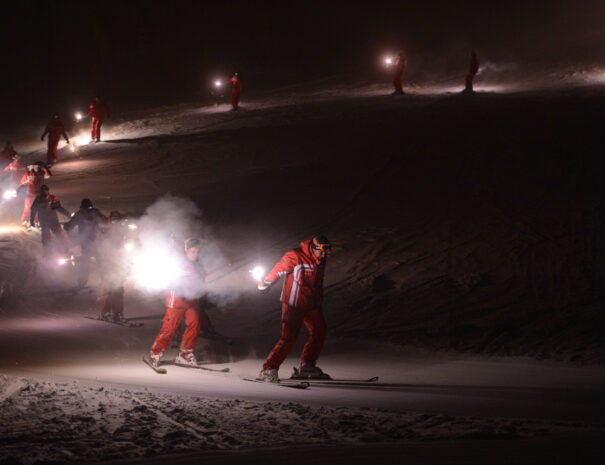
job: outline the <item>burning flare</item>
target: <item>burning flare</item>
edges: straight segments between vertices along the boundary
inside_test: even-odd
[[[257,266],[253,268],[250,272],[253,278],[257,281],[261,281],[265,275],[265,269],[261,266]]]

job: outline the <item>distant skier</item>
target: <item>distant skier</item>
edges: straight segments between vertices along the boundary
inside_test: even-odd
[[[12,145],[11,141],[7,141],[5,148],[0,153],[0,169],[2,170],[11,163],[17,153],[14,149],[13,145]]]
[[[52,164],[56,163],[58,159],[58,146],[61,136],[63,136],[69,145],[69,140],[64,127],[58,115],[54,115],[48,124],[41,136],[42,142],[48,133],[47,166],[52,166]]]
[[[37,214],[41,230],[41,240],[44,249],[49,246],[51,238],[51,231],[62,243],[63,252],[67,252],[72,246],[71,240],[61,227],[58,218],[57,213],[63,214],[66,218],[70,218],[70,213],[62,206],[58,198],[50,193],[47,185],[40,186],[40,193],[32,203],[30,217],[30,224],[32,228],[36,225],[34,221]]]
[[[393,83],[395,90],[392,94],[404,94],[402,86],[402,80],[406,73],[407,69],[407,60],[405,54],[400,51],[394,65],[395,67],[395,72],[394,76]]]
[[[122,217],[121,213],[117,211],[112,211],[109,216],[109,227],[103,232],[102,245],[102,250],[103,258],[101,263],[102,293],[100,300],[100,318],[117,322],[124,322],[124,284],[126,271],[126,267],[124,258],[127,233],[127,227],[121,223]]]
[[[40,194],[40,190],[44,180],[50,178],[50,171],[45,167],[43,162],[38,161],[33,165],[28,166],[25,173],[20,180],[18,189],[26,189],[26,193],[24,201],[24,208],[21,219],[22,225],[26,227],[30,224],[30,220],[31,206],[36,197]]]
[[[243,90],[243,83],[239,73],[235,72],[230,80],[225,84],[232,84],[231,98],[232,109],[237,111],[240,97]]]
[[[151,363],[157,367],[179,327],[183,318],[185,318],[186,328],[181,343],[179,353],[174,363],[186,365],[196,365],[197,361],[194,352],[200,330],[200,315],[199,298],[194,296],[204,283],[204,272],[198,259],[200,248],[200,241],[195,238],[190,238],[185,241],[185,247],[181,263],[182,276],[180,284],[167,292],[166,301],[166,311],[161,328],[151,347],[150,354]]]
[[[99,240],[101,237],[101,225],[107,225],[109,220],[104,214],[94,207],[90,199],[84,198],[81,202],[80,209],[74,213],[70,220],[64,226],[65,230],[69,231],[75,227],[78,227],[78,232],[79,242],[81,249],[81,256],[79,257],[77,265],[79,269],[78,276],[78,286],[81,287],[85,286],[88,280],[90,262],[92,257],[96,258],[98,263],[101,259],[97,248]]]
[[[281,295],[282,309],[282,330],[281,337],[265,361],[258,378],[267,381],[278,382],[278,369],[292,349],[303,323],[309,331],[310,335],[304,347],[301,357],[300,373],[303,377],[319,378],[325,375],[316,363],[324,343],[326,332],[326,325],[322,311],[323,283],[326,259],[331,250],[331,244],[326,237],[320,235],[300,243],[299,247],[286,253],[268,274],[257,286],[260,291],[265,292],[283,276],[285,279]]]
[[[88,114],[87,112],[86,116],[92,116],[91,140],[98,142],[100,142],[101,134],[101,127],[105,119],[109,119],[110,115],[108,106],[97,97],[96,97],[94,102],[90,104]]]
[[[19,154],[15,154],[11,163],[5,167],[2,172],[2,177],[9,177],[9,183],[11,187],[18,188],[19,184],[27,170],[26,166],[21,159],[21,157]]]
[[[478,72],[480,63],[475,51],[471,51],[470,56],[469,69],[465,79],[465,92],[473,92],[473,81],[475,76]]]

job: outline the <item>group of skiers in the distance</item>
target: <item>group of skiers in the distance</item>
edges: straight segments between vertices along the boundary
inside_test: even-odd
[[[399,52],[395,60],[389,57],[386,61],[387,66],[394,66],[393,85],[395,89],[393,93],[395,95],[401,95],[405,94],[403,87],[403,79],[407,71],[407,58],[403,52]],[[470,52],[469,67],[465,79],[465,86],[463,92],[466,93],[473,93],[473,83],[475,76],[478,74],[480,62],[476,53],[474,50]]]

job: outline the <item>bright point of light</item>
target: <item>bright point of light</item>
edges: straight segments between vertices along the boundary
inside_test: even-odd
[[[391,57],[387,57],[386,59],[385,57],[385,64],[389,65],[393,63],[393,61]]]
[[[134,281],[138,286],[151,291],[164,291],[169,289],[178,282],[183,273],[179,258],[170,250],[165,248],[153,247],[145,247],[133,254],[132,277]]]
[[[265,270],[262,266],[258,266],[250,270],[250,272],[252,276],[256,281],[260,281],[265,275]]]
[[[137,229],[137,225],[135,224],[128,224],[128,228],[129,230],[133,230]]]
[[[75,116],[76,120],[81,120],[82,118],[82,114],[78,112],[74,114],[76,115]]]
[[[8,190],[3,193],[3,199],[8,200],[14,198],[16,198],[17,194],[16,190]]]
[[[21,231],[21,228],[17,226],[0,226],[0,235],[4,234],[17,233]]]
[[[59,265],[63,265],[67,264],[70,260],[66,258],[59,258],[58,261]]]
[[[134,244],[131,242],[126,242],[124,246],[125,250],[130,252],[130,251],[134,250]]]
[[[216,87],[220,87],[222,85],[221,81],[215,81],[215,85]]]

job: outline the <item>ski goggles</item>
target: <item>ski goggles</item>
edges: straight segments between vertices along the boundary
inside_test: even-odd
[[[326,255],[331,253],[331,244],[321,243],[319,243],[314,237],[312,244],[313,249],[319,250],[323,251]]]

